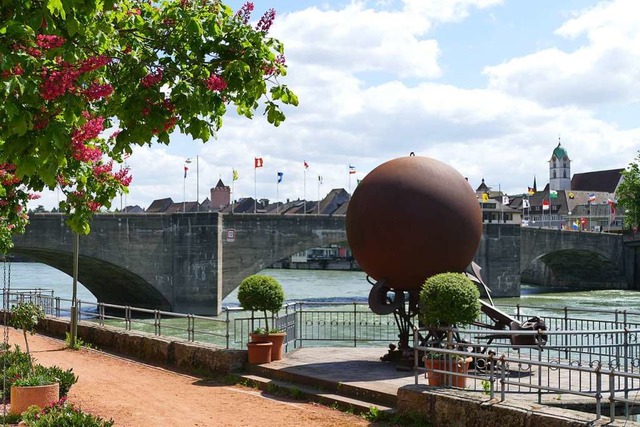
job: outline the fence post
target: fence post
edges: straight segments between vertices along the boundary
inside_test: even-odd
[[[157,310],[154,310],[154,332],[156,336],[161,336],[161,327],[160,323],[159,310],[155,309]]]
[[[98,318],[100,326],[104,326],[105,324],[105,314],[104,303],[98,303]]]
[[[490,372],[490,378],[489,376],[490,386],[490,399],[494,400],[495,394],[495,370],[494,353],[490,352],[489,351],[489,356],[488,360]]]
[[[354,347],[357,347],[357,320],[356,322],[357,316],[357,307],[356,302],[353,302],[353,331]]]
[[[187,339],[190,343],[195,341],[195,319],[193,315],[188,313],[187,318],[188,323],[187,328]]]
[[[125,306],[125,330],[131,330],[131,307],[129,306]]]
[[[226,339],[226,349],[230,349],[230,315],[228,307],[224,307],[225,313],[226,333],[225,337]]]
[[[417,329],[414,325],[413,330],[413,341],[414,365],[413,370],[414,368],[414,384],[418,386],[418,367],[419,363],[418,359],[419,357],[417,333]]]
[[[504,401],[506,397],[505,383],[506,367],[505,356],[501,354],[500,359],[500,364],[501,370],[500,374],[501,378],[500,377],[501,391],[501,401]]]
[[[609,371],[609,385],[610,395],[609,399],[610,405],[610,420],[612,424],[615,420],[615,409],[616,405],[615,396],[615,379],[613,371]]]
[[[565,331],[563,342],[564,340],[565,354],[565,358],[569,359],[569,344],[568,340],[569,338],[567,333],[565,333],[569,330],[568,321],[568,307],[564,306],[564,324],[563,326]]]
[[[629,344],[629,330],[627,326],[626,317],[626,309],[623,313],[624,325],[624,341],[623,346],[624,370],[626,375],[628,371]],[[628,382],[629,378],[625,375],[624,378],[624,395],[625,399],[624,411],[625,417],[629,417],[629,403],[625,400],[628,400],[629,396],[629,386]]]
[[[596,403],[596,418],[598,421],[601,417],[601,400],[602,396],[601,392],[602,388],[602,382],[601,365],[598,361],[596,368],[596,397],[595,395]]]

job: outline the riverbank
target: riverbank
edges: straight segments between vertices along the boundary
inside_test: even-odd
[[[275,263],[269,268],[278,269],[305,270],[323,270],[346,271],[362,271],[355,260],[337,259],[321,259],[319,260],[310,260],[305,262],[281,261]]]

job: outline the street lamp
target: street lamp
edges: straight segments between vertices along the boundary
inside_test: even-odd
[[[185,170],[183,182],[183,214],[186,209],[186,177],[188,168],[187,165],[192,163],[193,158],[188,158],[184,160],[185,165],[184,166]],[[196,198],[197,206],[197,210],[199,213],[199,156],[196,156],[196,187],[197,185],[196,191],[197,193]]]

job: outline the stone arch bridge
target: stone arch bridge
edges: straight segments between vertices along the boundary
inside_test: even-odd
[[[290,255],[307,249],[346,241],[345,216],[302,215],[227,214],[204,212],[169,214],[97,214],[92,221],[90,234],[79,238],[79,280],[100,302],[200,314],[217,314],[221,307],[221,301],[237,287],[244,277],[255,273]],[[511,225],[485,224],[482,241],[475,258],[482,268],[483,277],[492,289],[493,296],[517,296],[520,292],[520,274],[531,263],[544,258],[547,254],[584,245],[582,250],[610,260],[622,272],[622,243],[607,235],[595,235],[592,242],[586,233],[577,233],[529,229]],[[31,215],[31,222],[25,234],[14,239],[13,255],[26,256],[72,275],[73,236],[61,214],[39,213]],[[628,280],[637,281],[638,273]],[[32,286],[38,286],[36,277]]]

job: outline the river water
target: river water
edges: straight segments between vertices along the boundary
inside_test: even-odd
[[[299,270],[267,269],[260,272],[274,277],[282,284],[287,301],[340,302],[350,302],[354,301],[366,303],[371,285],[367,282],[365,273],[353,271]],[[543,289],[523,285],[521,298],[502,298],[494,300],[496,304],[508,306],[544,307],[550,309],[567,307],[575,309],[625,310],[640,311],[640,292],[619,290],[559,292],[549,292]],[[12,290],[23,288],[40,288],[54,291],[55,296],[70,299],[72,294],[72,278],[60,271],[41,263],[5,263],[3,267],[4,287],[10,286]],[[80,283],[78,289],[78,297],[81,301],[96,302],[96,298]],[[237,292],[235,291],[223,300],[223,306],[238,306]]]

